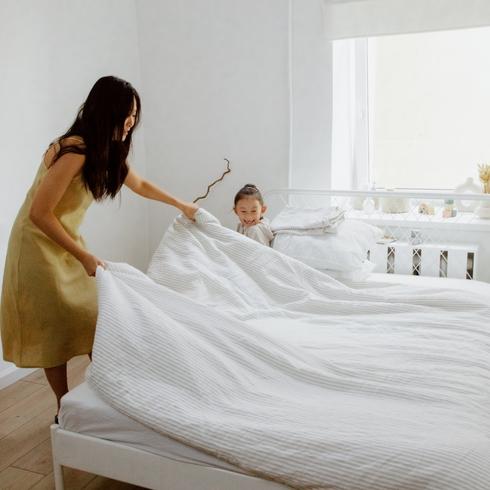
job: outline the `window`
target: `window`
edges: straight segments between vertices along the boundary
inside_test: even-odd
[[[359,189],[365,186],[386,188],[437,189],[453,189],[472,176],[477,183],[477,164],[490,162],[490,40],[490,27],[333,41],[333,114],[332,181],[333,188]]]

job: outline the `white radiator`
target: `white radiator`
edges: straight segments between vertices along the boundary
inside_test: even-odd
[[[405,242],[396,242],[385,244],[378,244],[369,251],[368,258],[376,264],[375,272],[454,278],[465,279],[474,279],[474,273],[476,269],[478,256],[478,245],[470,244],[440,244],[434,243],[413,245]]]

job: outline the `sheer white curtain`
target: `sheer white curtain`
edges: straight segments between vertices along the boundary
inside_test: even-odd
[[[333,45],[333,95],[332,122],[331,182],[334,189],[359,189],[370,182],[368,162],[369,147],[368,118],[367,110],[368,106],[367,65],[367,39],[356,39],[336,41]]]

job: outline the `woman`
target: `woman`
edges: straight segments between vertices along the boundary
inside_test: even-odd
[[[75,355],[91,354],[97,314],[96,287],[94,277],[98,265],[104,266],[104,262],[86,249],[78,230],[86,210],[94,199],[100,201],[108,197],[113,198],[118,194],[123,184],[139,195],[175,206],[192,219],[198,207],[175,198],[137,175],[128,165],[126,159],[131,146],[132,133],[139,121],[141,110],[139,94],[128,82],[108,75],[98,80],[93,87],[70,129],[50,145],[44,156],[34,182],[12,228],[7,254],[1,299],[0,320],[4,359],[13,362],[20,367],[43,367],[50,385],[56,396],[59,410],[61,396],[68,392],[66,362]]]

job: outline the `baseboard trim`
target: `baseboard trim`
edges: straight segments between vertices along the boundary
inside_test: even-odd
[[[35,368],[18,368],[14,365],[12,365],[0,371],[0,389],[3,389],[35,371]]]

